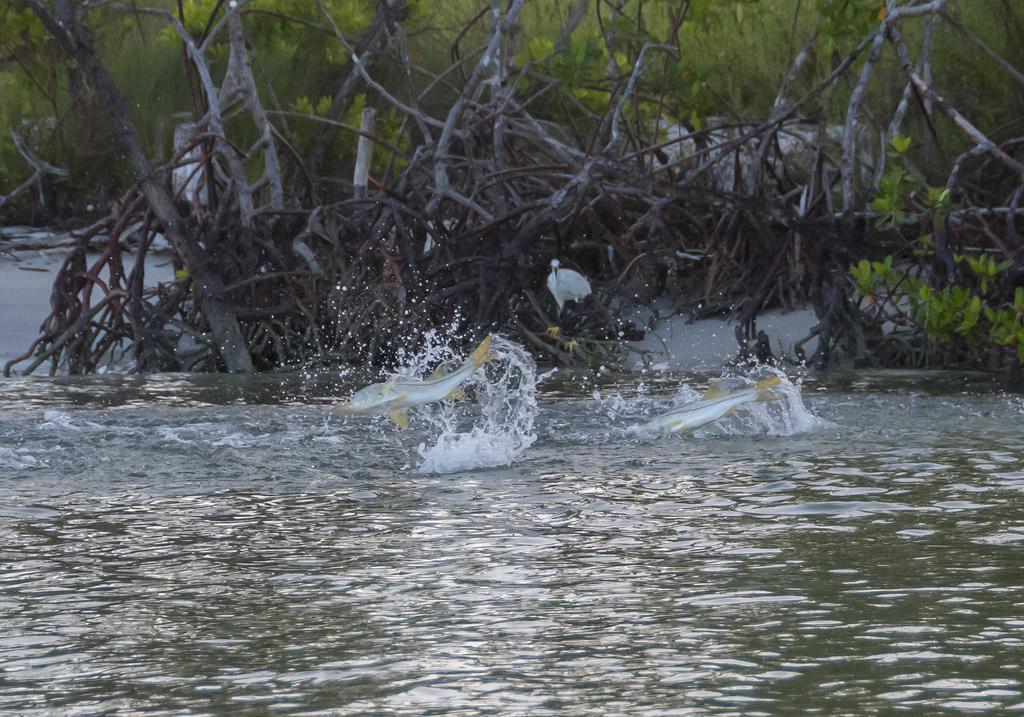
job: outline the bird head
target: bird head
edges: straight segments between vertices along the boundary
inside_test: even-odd
[[[558,269],[560,265],[560,261],[557,259],[552,259],[550,263],[550,265],[552,269],[556,270]]]

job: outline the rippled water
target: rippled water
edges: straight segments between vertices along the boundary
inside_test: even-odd
[[[434,441],[434,424],[417,422],[404,434],[382,419],[327,419],[328,387],[287,377],[9,380],[0,389],[0,713],[24,715],[235,712],[296,714],[437,713],[621,714],[634,713],[855,714],[1024,707],[1024,400],[990,385],[906,373],[807,379],[803,399],[816,419],[787,436],[741,414],[692,437],[639,442],[621,429],[673,400],[681,377],[582,384],[578,376],[541,383],[533,444],[509,467],[443,474],[422,473],[421,443]]]

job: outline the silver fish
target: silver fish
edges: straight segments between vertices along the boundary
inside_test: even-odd
[[[655,417],[649,421],[636,427],[637,431],[643,433],[670,432],[675,433],[692,431],[731,413],[738,407],[746,403],[774,400],[781,397],[772,389],[780,383],[780,377],[772,376],[756,383],[754,386],[733,390],[725,390],[714,384],[699,400],[691,402]]]
[[[332,413],[339,416],[387,413],[393,421],[403,429],[408,427],[408,408],[416,406],[461,396],[461,385],[473,375],[480,366],[496,356],[490,350],[492,337],[488,336],[480,344],[461,367],[449,373],[444,373],[440,366],[429,378],[422,380],[407,380],[394,377],[387,381],[364,387],[352,395],[350,399],[332,407]]]

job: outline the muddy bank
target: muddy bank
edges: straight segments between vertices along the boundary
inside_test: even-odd
[[[5,314],[0,326],[0,364],[24,353],[39,333],[40,326],[49,311],[50,298],[56,273],[75,243],[67,233],[20,227],[0,228],[0,306]],[[714,370],[736,358],[735,323],[719,319],[708,319],[692,322],[685,316],[672,314],[669,302],[658,299],[650,308],[637,310],[630,319],[638,326],[649,327],[643,341],[629,342],[628,369],[681,370]],[[793,345],[806,336],[817,321],[810,308],[786,313],[775,311],[767,312],[758,318],[758,328],[768,335],[773,353],[779,357],[792,357]],[[157,254],[149,257],[146,267],[147,283],[169,282],[175,280],[169,254]],[[810,354],[816,349],[816,339],[804,346]],[[49,366],[43,365],[37,372],[45,372]]]
[[[50,310],[50,299],[57,273],[76,243],[68,232],[19,226],[0,227],[0,308],[3,318],[0,322],[0,366],[25,353],[34,340],[40,335],[40,328]],[[145,268],[148,283],[168,282],[174,279],[171,256],[164,253],[155,253],[148,256]],[[134,254],[125,254],[127,270],[134,266]],[[91,265],[99,255],[91,251],[86,255],[87,265]],[[43,364],[36,373],[46,373],[49,364]]]
[[[636,323],[651,327],[642,341],[630,342],[631,351],[627,364],[632,371],[644,368],[674,371],[697,370],[713,370],[735,360],[739,354],[734,321],[715,318],[692,321],[685,315],[673,314],[667,309],[666,302],[658,300],[651,309],[637,312]],[[774,357],[780,359],[795,359],[793,347],[808,336],[818,320],[810,307],[788,312],[772,310],[757,317],[757,329],[765,334]],[[809,356],[817,350],[817,338],[812,338],[804,344],[803,349]]]

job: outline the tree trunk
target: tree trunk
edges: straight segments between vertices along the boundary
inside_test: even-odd
[[[202,312],[209,325],[218,350],[230,372],[252,372],[254,368],[234,310],[223,298],[224,284],[204,249],[188,234],[185,219],[177,209],[166,187],[157,177],[145,153],[143,145],[125,104],[101,58],[87,37],[76,14],[72,13],[71,22],[58,22],[40,0],[23,0],[24,4],[33,11],[50,33],[76,61],[81,71],[111,118],[116,141],[125,150],[136,174],[142,191],[150,207],[163,226],[165,233],[193,278],[197,298],[201,300]]]

